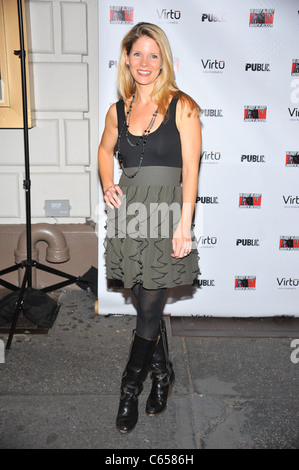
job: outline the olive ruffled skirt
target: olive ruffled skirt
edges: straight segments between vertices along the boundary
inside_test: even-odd
[[[124,194],[120,198],[123,204],[117,209],[112,209],[107,206],[107,231],[105,241],[105,249],[107,278],[122,281],[125,288],[131,288],[137,283],[142,283],[144,288],[151,289],[166,288],[185,285],[192,285],[196,280],[199,273],[198,256],[194,235],[192,235],[193,243],[191,253],[183,258],[173,258],[172,237],[180,218],[182,202],[182,189],[180,184],[181,168],[157,167],[151,167],[142,167],[134,178],[128,178],[123,172],[119,184]],[[126,174],[133,174],[137,168],[125,169]]]

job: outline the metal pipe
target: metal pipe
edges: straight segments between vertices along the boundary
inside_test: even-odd
[[[58,228],[53,225],[42,223],[37,224],[33,224],[31,232],[32,248],[32,259],[38,261],[38,250],[36,244],[40,241],[45,241],[48,245],[46,252],[46,261],[53,263],[60,263],[68,261],[70,259],[69,252],[64,235]],[[26,230],[24,230],[19,237],[17,249],[15,251],[15,260],[17,264],[27,259],[27,243]]]

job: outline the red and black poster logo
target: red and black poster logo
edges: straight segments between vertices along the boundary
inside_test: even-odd
[[[291,166],[295,167],[299,166],[299,152],[293,151],[288,151],[290,152],[286,152],[285,166]]]
[[[299,250],[299,237],[293,236],[282,236],[280,237],[279,248],[281,250],[287,250],[285,251],[292,250]]]
[[[133,24],[134,18],[134,9],[133,7],[111,6],[110,9],[110,23],[113,24]]]
[[[249,26],[252,27],[273,27],[274,15],[275,10],[273,9],[251,9],[250,11]]]
[[[292,63],[291,74],[293,76],[299,76],[299,59],[293,59]]]
[[[235,290],[252,290],[256,289],[256,277],[254,276],[236,276],[235,279]]]
[[[244,109],[244,121],[249,122],[254,122],[258,121],[260,122],[264,122],[266,121],[267,113],[267,107],[265,106],[245,106]]]
[[[250,193],[243,193],[239,194],[239,207],[242,208],[261,208],[261,206],[262,194]]]

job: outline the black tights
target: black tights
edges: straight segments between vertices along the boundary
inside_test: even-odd
[[[140,284],[135,284],[132,289],[132,290],[137,302],[137,312],[136,333],[141,337],[152,340],[157,339],[159,332],[159,326],[163,311],[165,292],[166,294],[166,288],[162,288],[153,290],[146,289]]]

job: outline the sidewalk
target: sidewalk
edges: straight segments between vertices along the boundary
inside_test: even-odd
[[[94,314],[94,295],[81,291],[64,291],[60,297],[61,307],[57,320],[47,335],[15,335],[10,350],[5,352],[5,363],[0,365],[0,449],[182,449],[291,449],[299,448],[299,363],[291,362],[291,338],[244,338],[176,336],[172,335],[171,320],[167,317],[170,351],[176,374],[176,382],[165,413],[156,417],[149,417],[144,413],[146,399],[150,389],[149,377],[139,400],[139,421],[133,432],[123,435],[115,429],[115,419],[118,406],[120,379],[127,357],[132,331],[135,325],[135,316],[100,316]],[[294,330],[294,338],[299,338],[299,332]],[[0,334],[0,339],[6,341],[8,337]]]

